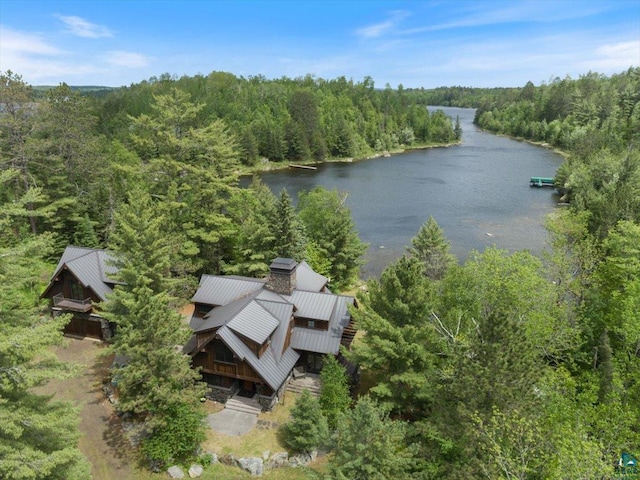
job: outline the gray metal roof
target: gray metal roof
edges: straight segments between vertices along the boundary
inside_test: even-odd
[[[214,306],[219,305],[225,305],[248,294],[260,289],[264,286],[264,281],[250,278],[228,277],[208,275],[202,275],[198,289],[192,298],[192,302],[206,304]]]
[[[228,328],[241,335],[261,345],[266,341],[280,323],[259,301],[252,301],[246,305],[226,324]]]
[[[295,304],[297,310],[295,316],[300,317],[329,321],[333,312],[338,296],[330,293],[321,293],[301,291],[294,290],[289,297],[291,303]]]
[[[341,337],[344,329],[349,323],[350,319],[350,315],[348,311],[348,306],[354,303],[353,297],[341,296],[335,295],[336,299],[329,323],[329,330],[324,330],[299,327],[294,329],[291,339],[291,347],[295,348],[293,349],[325,354],[339,354]]]
[[[242,277],[204,275],[201,279],[199,288],[191,301],[212,306],[212,310],[203,319],[191,317],[191,326],[197,332],[217,328],[217,334],[234,353],[239,358],[248,362],[272,389],[277,389],[287,377],[299,357],[294,349],[312,352],[338,354],[343,330],[350,320],[347,306],[354,303],[354,298],[331,294],[326,288],[327,279],[313,271],[305,261],[295,267],[295,262],[289,259],[276,259],[273,263],[285,270],[292,265],[296,268],[297,288],[289,295],[282,295],[266,289],[266,281]],[[297,317],[329,321],[329,330],[317,330],[298,327],[294,328],[290,345],[284,351],[284,344],[290,324],[292,314]],[[243,341],[240,335],[262,345],[270,339],[270,344],[259,359]]]
[[[55,270],[50,283],[46,290],[48,290],[62,269],[66,267],[78,280],[82,285],[89,288],[104,302],[108,294],[112,292],[111,284],[118,283],[108,276],[113,275],[117,273],[118,269],[113,263],[115,258],[110,254],[103,250],[71,246],[67,246]]]
[[[232,320],[235,316],[240,311],[256,296],[258,292],[255,292],[225,305],[214,307],[201,319],[194,314],[192,316],[191,325],[195,332],[200,332],[213,329],[221,326]]]
[[[319,292],[324,290],[328,282],[328,278],[313,271],[306,261],[302,261],[298,266],[296,270],[296,289],[299,290]]]
[[[300,355],[290,347],[278,360],[270,347],[258,358],[227,326],[223,326],[217,331],[218,335],[222,340],[234,353],[239,358],[247,362],[255,371],[273,390],[277,390],[284,382],[295,365]]]

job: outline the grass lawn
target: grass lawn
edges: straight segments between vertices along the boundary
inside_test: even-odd
[[[83,435],[79,442],[79,448],[92,465],[92,476],[94,480],[156,480],[168,478],[166,472],[155,474],[145,469],[122,433],[119,420],[112,405],[107,401],[102,390],[102,383],[107,374],[111,359],[102,355],[105,350],[101,343],[86,339],[82,340],[69,338],[65,340],[67,346],[55,348],[55,352],[60,360],[78,365],[77,373],[72,378],[51,381],[45,386],[38,389],[38,393],[53,395],[54,399],[70,401],[80,409],[80,430]],[[271,412],[260,414],[257,427],[245,435],[233,436],[221,434],[209,429],[203,448],[221,455],[232,454],[237,457],[261,457],[265,451],[272,453],[286,451],[281,441],[278,427],[287,421],[290,409],[295,401],[296,394],[287,392],[283,401]],[[289,480],[320,479],[326,470],[326,457],[318,460],[309,468],[285,468],[266,470],[261,478]],[[244,479],[253,477],[239,468],[218,464],[207,467],[201,479],[208,480]],[[225,406],[208,400],[204,405],[209,414],[219,411]]]

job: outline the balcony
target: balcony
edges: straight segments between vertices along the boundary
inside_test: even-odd
[[[60,308],[66,310],[85,313],[92,311],[92,302],[90,298],[85,299],[81,300],[65,298],[61,293],[53,296],[53,303],[54,307]]]

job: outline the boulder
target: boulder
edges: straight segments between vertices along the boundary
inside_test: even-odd
[[[253,476],[261,476],[263,473],[263,467],[264,467],[262,458],[252,457],[242,457],[237,460],[239,466],[243,469],[247,471]]]
[[[218,458],[218,459],[222,464],[230,466],[234,466],[237,465],[237,460],[233,455],[229,454],[226,454],[219,457]]]
[[[266,465],[267,468],[278,468],[283,467],[288,465],[289,461],[289,456],[288,452],[277,452],[272,455],[268,461]]]
[[[298,454],[290,457],[289,460],[289,466],[293,467],[306,466],[313,462],[317,457],[317,451],[310,451],[312,452]]]
[[[198,464],[192,464],[189,469],[188,472],[190,478],[196,478],[200,477],[203,473],[203,466]]]
[[[184,472],[179,466],[175,465],[168,468],[167,472],[170,478],[176,479],[180,479],[184,478]]]
[[[219,462],[217,453],[210,451],[206,450],[203,452],[203,456],[206,458],[210,459],[210,464],[212,465]]]

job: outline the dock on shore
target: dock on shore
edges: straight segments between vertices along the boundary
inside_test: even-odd
[[[289,168],[295,168],[311,170],[317,170],[317,167],[315,166],[303,165],[292,164],[288,164]]]

